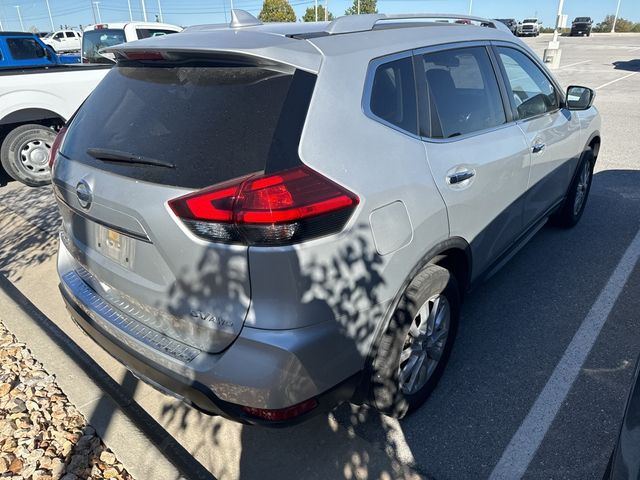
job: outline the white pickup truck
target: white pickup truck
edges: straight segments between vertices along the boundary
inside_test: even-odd
[[[72,115],[107,73],[111,66],[67,65],[58,65],[45,68],[30,68],[6,70],[0,70],[0,160],[3,168],[13,178],[31,186],[38,186],[50,183],[50,171],[48,165],[50,149],[57,132]]]

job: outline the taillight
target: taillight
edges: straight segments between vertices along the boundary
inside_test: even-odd
[[[340,231],[345,225],[359,201],[357,196],[306,166],[302,166],[274,174],[248,176],[186,195],[170,201],[169,206],[193,233],[210,241],[256,245],[280,245],[293,243]]]
[[[49,164],[49,168],[52,169],[55,161],[55,158],[59,150],[67,130],[67,126],[63,126],[59,131],[52,145],[50,153]]]
[[[243,406],[242,410],[249,415],[269,421],[273,421],[275,422],[289,420],[307,413],[317,407],[318,403],[316,399],[312,398],[298,404],[282,409],[263,409]]]

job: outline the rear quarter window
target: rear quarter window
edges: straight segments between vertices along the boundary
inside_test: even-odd
[[[372,81],[369,102],[369,109],[371,114],[387,123],[413,134],[417,134],[417,109],[415,83],[412,56],[399,59],[380,64],[375,68]]]

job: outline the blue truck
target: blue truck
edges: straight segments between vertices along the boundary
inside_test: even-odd
[[[34,34],[25,32],[0,32],[0,69],[13,68],[43,67],[71,63],[79,63],[79,56],[66,55],[58,56],[54,49],[42,42],[40,38]]]

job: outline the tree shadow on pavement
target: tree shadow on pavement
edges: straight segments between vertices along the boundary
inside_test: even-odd
[[[6,275],[11,281],[17,281],[21,279],[26,268],[32,268],[46,261],[55,255],[57,251],[57,233],[61,224],[60,216],[50,187],[30,188],[19,185],[15,188],[0,189],[0,273]]]

